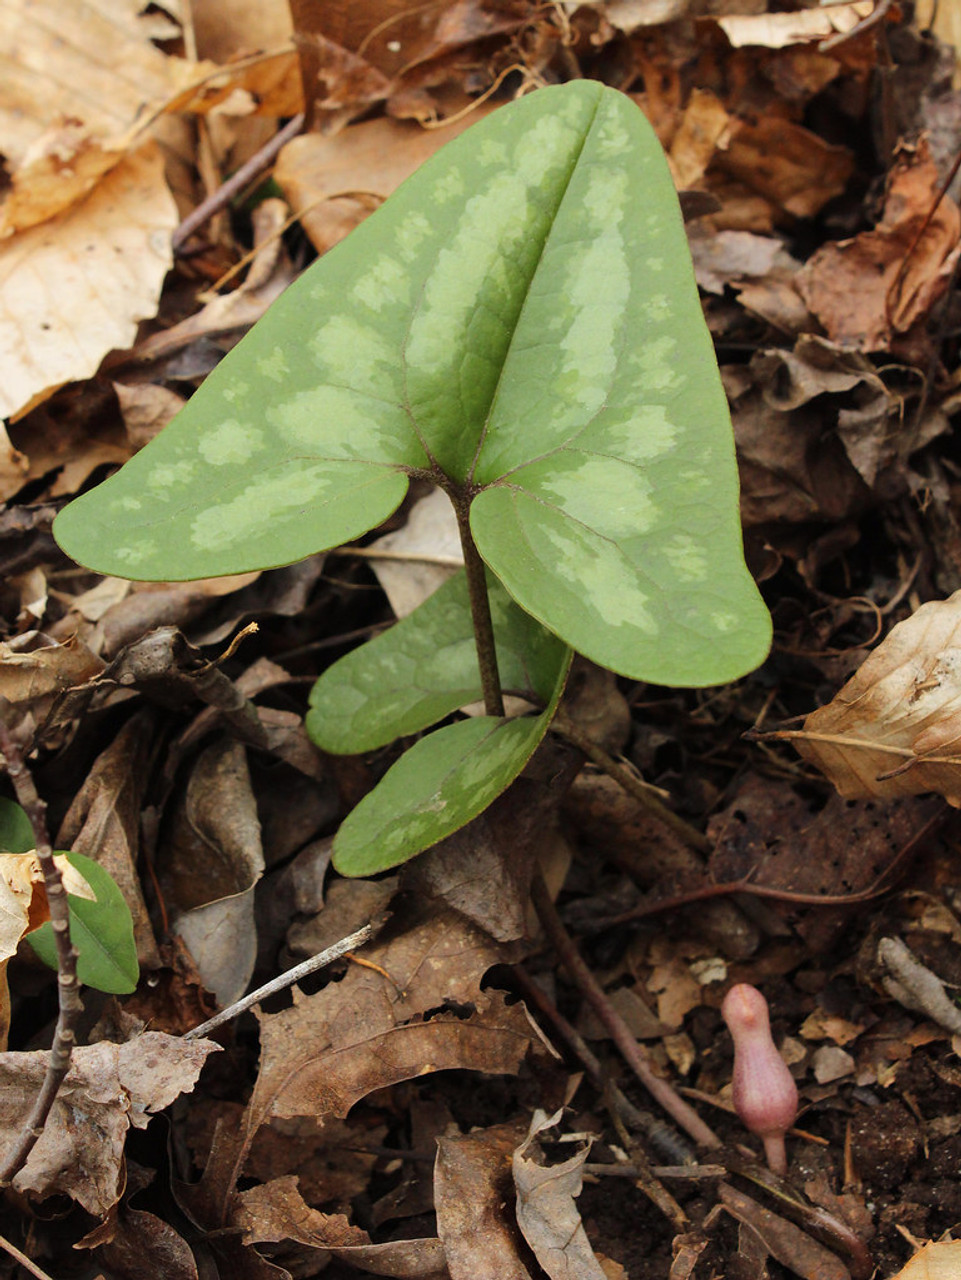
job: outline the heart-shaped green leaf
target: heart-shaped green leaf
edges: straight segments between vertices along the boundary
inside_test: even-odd
[[[539,716],[505,719],[484,716],[463,720],[430,733],[409,748],[343,822],[334,840],[333,863],[341,875],[370,876],[406,861],[456,831],[487,808],[520,773],[546,733],[563,690],[571,657],[566,651],[549,706]]]
[[[102,488],[65,508],[54,525],[64,550],[101,572],[146,579],[206,577],[287,563],[351,538],[382,521],[402,500],[410,475],[424,476],[472,501],[471,526],[481,554],[518,603],[569,644],[622,674],[674,684],[709,684],[737,677],[764,659],[771,624],[742,559],[733,440],[709,334],[702,317],[676,195],[660,145],[640,110],[624,95],[594,81],[540,90],[489,116],[446,146],[349,237],[300,278],[206,381],[176,420]]]
[[[123,994],[134,991],[140,976],[130,910],[116,882],[101,865],[86,856],[71,852],[65,855],[83,877],[97,896],[95,901],[68,894],[71,940],[78,951],[77,973],[79,982],[108,993]],[[53,968],[57,967],[56,947],[52,927],[49,922],[27,935],[27,940],[41,959]]]
[[[22,807],[14,801],[0,797],[0,852],[22,853],[35,849],[35,840],[30,821]]]
[[[306,727],[313,740],[325,751],[347,754],[373,750],[404,736],[419,732],[463,706],[483,699],[465,575],[460,571],[413,612],[389,630],[338,660],[319,679],[312,690]],[[567,662],[567,648],[515,604],[495,579],[489,578],[489,595],[502,688],[546,704],[550,700],[561,668]]]

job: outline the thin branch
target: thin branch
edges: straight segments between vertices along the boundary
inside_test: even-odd
[[[180,252],[189,237],[221,210],[241,191],[270,166],[283,146],[301,132],[305,118],[302,112],[293,118],[251,158],[188,215],[172,234],[172,246],[175,253]]]
[[[618,762],[579,729],[562,708],[552,721],[551,729],[565,738],[606,774],[614,779],[624,790],[645,807],[652,816],[667,826],[689,846],[698,852],[708,854],[712,852],[713,845],[709,838],[663,804],[657,796],[656,789],[641,779],[626,766]]]
[[[186,1032],[182,1039],[196,1039],[204,1037],[211,1031],[224,1024],[269,996],[286,988],[308,975],[366,943],[372,935],[373,925],[365,926],[272,980],[219,1012],[210,1019]]]
[[[580,955],[557,913],[542,875],[538,871],[532,883],[532,901],[545,932],[571,978],[587,999],[627,1063],[650,1094],[695,1141],[703,1146],[716,1148],[722,1145],[719,1138],[669,1082],[656,1074],[646,1051],[633,1036],[626,1024],[613,1007],[600,985]]]
[[[7,1239],[0,1234],[0,1248],[7,1253],[26,1270],[39,1280],[54,1280],[51,1276],[32,1261]]]
[[[68,1069],[75,1041],[75,1025],[82,1008],[76,969],[77,953],[70,940],[68,901],[60,873],[55,863],[46,820],[46,805],[40,797],[19,745],[4,720],[0,718],[0,748],[18,801],[29,819],[33,831],[37,855],[43,874],[57,954],[58,1016],[45,1076],[32,1110],[14,1147],[0,1166],[0,1185],[9,1185],[23,1166],[44,1129],[47,1118]]]

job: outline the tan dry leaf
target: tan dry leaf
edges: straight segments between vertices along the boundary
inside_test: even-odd
[[[897,1274],[891,1280],[955,1280],[961,1272],[961,1241],[941,1241],[928,1243],[921,1248]]]
[[[79,641],[72,637],[62,644],[46,644],[41,633],[33,632],[17,637],[16,643],[0,643],[0,696],[13,704],[30,702],[59,693],[99,675],[106,665]]]
[[[513,1171],[516,1190],[516,1209],[518,1225],[544,1271],[554,1280],[606,1280],[605,1273],[592,1249],[575,1203],[583,1184],[582,1168],[589,1151],[588,1146],[563,1163],[546,1166],[536,1158],[538,1134],[556,1124],[561,1113],[548,1117],[541,1111],[536,1111],[527,1137],[513,1154]]]
[[[854,0],[850,3],[783,13],[734,14],[716,19],[718,24],[724,31],[733,47],[760,46],[771,48],[783,48],[794,44],[823,39],[839,33],[848,33],[875,10],[874,0]]]
[[[816,765],[846,799],[872,797],[887,799],[929,792],[941,794],[953,807],[961,807],[961,591],[946,600],[925,603],[909,618],[896,626],[829,704],[808,715],[801,730],[781,732],[778,736],[789,738],[803,758]]]
[[[322,253],[342,239],[441,146],[494,109],[485,105],[451,124],[427,131],[412,123],[386,119],[364,122],[331,137],[312,132],[295,138],[281,151],[273,174],[317,250]]]
[[[101,138],[118,137],[135,121],[197,79],[199,70],[196,65],[168,55],[152,43],[153,19],[142,19],[142,0],[73,0],[66,6],[58,0],[4,0],[0,7],[0,82],[5,87],[0,108],[0,134],[8,161],[19,167],[31,145],[52,125],[64,119],[78,119]]]
[[[50,918],[42,870],[36,852],[0,853],[0,960],[8,960],[16,951],[19,943],[25,934],[39,927]],[[69,862],[64,855],[56,855],[54,859],[68,893],[90,900],[95,900],[96,896],[86,880]]]
[[[23,485],[29,468],[29,462],[26,456],[14,447],[4,426],[0,425],[0,502],[5,502],[15,495]]]
[[[434,1196],[438,1234],[443,1244],[451,1280],[530,1280],[530,1276],[519,1255],[517,1227],[503,1209],[510,1200],[510,1159],[519,1142],[525,1138],[527,1126],[515,1121],[461,1135],[437,1138],[437,1154],[434,1172]]]
[[[0,416],[19,414],[68,381],[91,376],[109,350],[132,345],[138,321],[155,314],[163,280],[172,262],[170,235],[178,220],[177,210],[164,179],[162,153],[151,142],[123,160],[74,208],[5,242],[0,248],[0,360],[6,372],[0,392]]]
[[[402,1239],[373,1244],[366,1231],[349,1223],[343,1214],[325,1214],[309,1206],[299,1191],[296,1177],[287,1175],[240,1193],[237,1197],[234,1222],[243,1229],[245,1243],[292,1241],[319,1250],[311,1261],[322,1261],[325,1255],[344,1260],[360,1271],[412,1280],[448,1280],[443,1247],[437,1238]]]
[[[41,1136],[13,1184],[17,1191],[41,1198],[55,1194],[69,1195],[91,1214],[103,1217],[118,1200],[123,1189],[123,1149],[128,1127],[145,1128],[153,1114],[165,1108],[181,1094],[192,1090],[207,1056],[221,1047],[210,1040],[186,1040],[158,1032],[148,1032],[123,1044],[104,1042],[76,1048],[66,1077]],[[47,1068],[47,1051],[0,1053],[0,1147],[7,1149],[22,1130]]]
[[[925,315],[946,290],[956,261],[961,230],[961,213],[949,195],[939,199],[940,177],[923,136],[914,149],[904,149],[896,160],[888,185],[883,216],[878,226],[851,239],[825,244],[810,258],[797,276],[797,290],[832,340],[850,349],[868,352],[887,348],[894,334],[903,333]]]

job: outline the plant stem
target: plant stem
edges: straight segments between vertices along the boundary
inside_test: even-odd
[[[76,972],[77,953],[70,940],[68,901],[60,873],[55,863],[46,821],[46,805],[39,795],[20,746],[4,721],[0,717],[0,746],[17,799],[30,821],[36,844],[36,852],[43,873],[57,955],[59,1012],[45,1076],[31,1112],[24,1124],[14,1148],[3,1161],[0,1170],[0,1185],[9,1185],[23,1166],[42,1132],[59,1089],[68,1070],[75,1041],[75,1022],[82,1008]]]
[[[718,1137],[668,1081],[657,1076],[647,1053],[634,1037],[621,1017],[617,1014],[600,985],[580,955],[560,919],[540,871],[534,875],[531,889],[532,901],[544,931],[569,975],[587,999],[627,1063],[650,1094],[699,1145],[716,1148],[721,1145]]]
[[[455,511],[463,553],[480,677],[486,714],[490,716],[503,717],[505,712],[498,667],[485,566],[472,537],[469,520],[470,497],[463,492],[448,491]]]

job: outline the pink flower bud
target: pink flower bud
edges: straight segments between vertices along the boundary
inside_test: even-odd
[[[771,1035],[767,1002],[759,990],[749,984],[738,984],[731,988],[723,1002],[721,1012],[733,1038],[735,1051],[733,1082],[733,1100],[737,1114],[748,1129],[762,1138],[769,1167],[782,1176],[787,1170],[784,1134],[795,1120],[798,1106],[798,1093],[793,1077],[774,1045]]]

